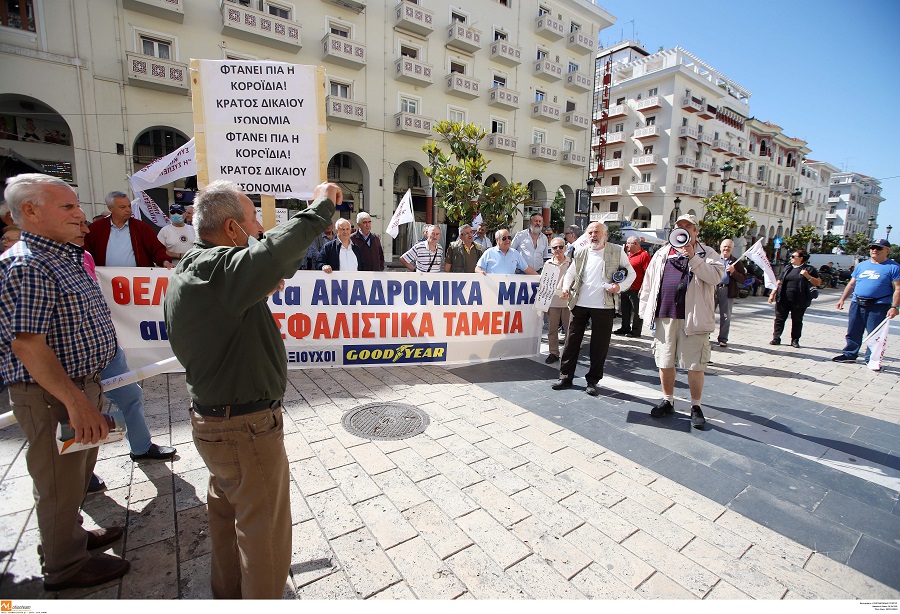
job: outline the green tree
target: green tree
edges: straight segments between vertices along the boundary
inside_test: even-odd
[[[821,246],[819,249],[819,253],[825,253],[829,254],[832,253],[834,248],[840,246],[841,236],[833,234],[829,231],[822,239]]]
[[[610,223],[605,223],[607,227],[607,241],[611,243],[621,244],[624,243],[624,236],[621,229],[621,224],[618,222],[608,222]]]
[[[744,228],[748,227],[750,223],[749,208],[737,204],[737,196],[731,192],[723,194],[717,194],[701,200],[706,209],[706,213],[700,223],[700,240],[709,245],[718,246],[723,239],[732,239],[743,233]]]
[[[551,212],[551,220],[545,222],[546,225],[553,229],[557,233],[561,232],[565,224],[565,209],[566,205],[564,193],[558,190],[552,203],[550,208]]]
[[[496,183],[486,186],[482,183],[489,163],[478,148],[478,143],[487,135],[483,127],[472,124],[464,124],[444,120],[434,125],[433,130],[441,136],[441,141],[449,146],[450,154],[444,152],[437,141],[432,141],[421,146],[429,157],[429,166],[424,172],[433,181],[439,206],[444,208],[450,221],[458,224],[470,222],[479,212],[491,232],[503,227],[509,227],[530,196],[528,188],[520,183],[503,185]]]
[[[862,233],[857,233],[846,238],[842,244],[842,248],[845,253],[862,256],[868,256],[868,246],[871,242],[868,236]]]
[[[888,257],[900,263],[900,244],[892,244],[889,253]]]
[[[795,233],[785,239],[785,243],[792,249],[806,249],[810,242],[816,245],[819,241],[815,226],[810,224],[796,229]]]

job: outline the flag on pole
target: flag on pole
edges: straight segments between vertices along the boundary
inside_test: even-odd
[[[870,357],[867,364],[868,368],[874,371],[879,371],[881,368],[889,333],[890,318],[886,318],[862,340],[862,346],[870,348]]]
[[[171,222],[166,214],[146,192],[140,191],[136,193],[136,197],[132,202],[132,217],[140,220],[141,214],[155,225],[161,227],[168,225]]]
[[[473,220],[471,224],[471,225],[476,231],[480,226],[482,223],[483,225],[483,219],[481,214],[479,213]]]
[[[133,174],[128,180],[134,193],[142,192],[150,189],[171,183],[176,180],[197,174],[196,163],[196,148],[194,138],[173,152],[154,161]]]
[[[755,244],[744,253],[742,257],[746,257],[762,269],[764,276],[764,283],[765,287],[771,290],[777,288],[777,278],[765,252],[763,248],[763,240],[761,237]]]
[[[396,239],[399,232],[399,226],[402,224],[413,222],[414,220],[411,191],[409,188],[407,193],[403,196],[388,225],[385,232]]]

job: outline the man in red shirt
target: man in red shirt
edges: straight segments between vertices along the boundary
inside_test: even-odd
[[[646,269],[650,263],[651,257],[648,252],[643,249],[638,238],[630,237],[626,240],[625,251],[628,255],[629,261],[636,274],[636,278],[630,289],[622,293],[621,301],[622,323],[621,327],[613,332],[615,334],[635,338],[640,337],[642,326],[639,310],[639,294]]]

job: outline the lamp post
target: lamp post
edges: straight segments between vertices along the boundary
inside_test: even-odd
[[[892,226],[890,225],[889,224],[886,228],[886,235],[885,239],[889,242],[889,237],[890,233],[892,230]]]
[[[722,175],[722,194],[726,193],[727,184],[730,178],[730,176],[734,168],[730,161],[726,161],[725,165],[720,168]]]
[[[673,227],[674,225],[680,215],[680,208],[681,200],[678,196],[674,200],[674,211],[673,209],[674,218],[672,223]]]
[[[586,184],[588,189],[592,194],[596,182],[595,178],[589,175],[587,179],[586,180]]]
[[[789,236],[793,236],[796,210],[799,204],[799,198],[802,194],[802,190],[798,189],[791,193],[792,198],[792,215]]]
[[[874,239],[873,231],[875,226],[876,217],[873,215],[868,218],[868,236],[870,240]]]

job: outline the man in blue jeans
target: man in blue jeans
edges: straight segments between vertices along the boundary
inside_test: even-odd
[[[842,353],[832,358],[833,362],[855,362],[861,347],[864,332],[871,332],[886,318],[895,318],[900,308],[900,264],[887,257],[891,245],[886,239],[871,242],[869,247],[871,258],[857,265],[837,304],[837,309],[842,309],[846,298],[853,292],[853,297],[850,307],[846,343]],[[864,359],[868,360],[871,352],[867,347]]]

